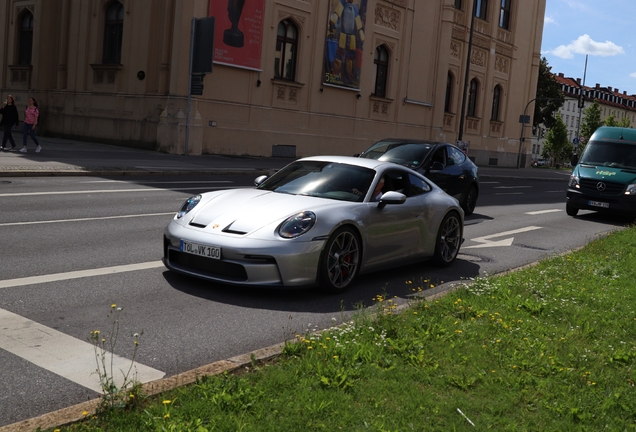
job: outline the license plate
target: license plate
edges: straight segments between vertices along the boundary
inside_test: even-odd
[[[588,201],[588,205],[596,207],[609,208],[609,203],[603,202],[592,201]]]
[[[207,245],[203,245],[186,241],[180,240],[180,250],[183,252],[206,257],[214,259],[221,259],[221,248]]]

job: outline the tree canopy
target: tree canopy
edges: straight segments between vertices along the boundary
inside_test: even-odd
[[[542,124],[548,129],[552,128],[556,120],[555,114],[563,104],[565,99],[559,84],[553,74],[546,58],[543,56],[540,62],[535,105],[533,122],[533,126],[537,127]]]
[[[573,151],[572,143],[569,142],[568,137],[568,130],[560,115],[557,115],[553,126],[548,132],[546,138],[543,152],[545,156],[548,156],[552,159],[553,163],[559,163],[564,160],[569,160],[570,157]]]
[[[593,103],[586,108],[585,108],[582,121],[580,127],[581,140],[578,149],[578,153],[581,154],[584,149],[587,142],[593,133],[601,126],[603,126],[603,122],[601,119],[601,109],[597,99],[595,99]]]

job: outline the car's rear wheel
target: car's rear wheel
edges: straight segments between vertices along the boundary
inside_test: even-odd
[[[458,254],[462,241],[462,229],[461,220],[458,214],[454,211],[447,214],[440,225],[437,236],[435,251],[433,259],[436,264],[442,266],[448,266],[454,261]]]
[[[355,230],[349,227],[341,227],[333,233],[327,242],[322,254],[319,266],[319,281],[322,289],[328,292],[337,293],[344,291],[352,282],[356,277],[359,270],[359,262],[361,255],[360,240]]]
[[[577,215],[579,210],[579,209],[572,206],[568,204],[566,204],[566,214],[573,217]]]
[[[462,202],[461,206],[464,211],[465,215],[469,215],[473,213],[476,206],[478,196],[478,192],[477,188],[473,183],[469,188],[464,197],[463,204]]]

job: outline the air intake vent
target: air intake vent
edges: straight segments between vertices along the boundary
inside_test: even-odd
[[[194,222],[190,222],[189,225],[195,227],[200,228],[204,228],[208,225],[201,224]]]

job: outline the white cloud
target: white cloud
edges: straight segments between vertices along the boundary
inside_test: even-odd
[[[636,78],[636,72],[634,72],[630,74],[630,77],[635,78]]]
[[[610,41],[601,42],[597,42],[591,39],[590,35],[584,34],[568,45],[561,45],[547,52],[559,57],[566,59],[573,58],[573,54],[588,54],[594,56],[600,56],[604,57],[624,54],[623,48]]]
[[[544,19],[544,24],[557,24],[556,20],[555,19],[551,17],[545,16]]]

